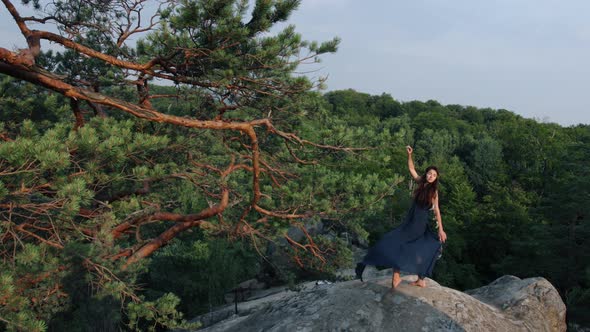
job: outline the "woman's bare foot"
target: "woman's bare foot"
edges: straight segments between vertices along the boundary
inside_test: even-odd
[[[426,288],[426,284],[424,279],[419,279],[411,283],[411,285],[424,288],[425,286]]]
[[[401,282],[401,278],[399,272],[395,272],[395,270],[392,277],[392,288],[396,288]]]

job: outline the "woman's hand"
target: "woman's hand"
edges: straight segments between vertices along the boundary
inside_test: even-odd
[[[439,241],[443,243],[446,242],[447,238],[447,237],[446,233],[442,230],[440,230],[438,231]]]
[[[408,155],[411,155],[413,152],[413,150],[411,146],[406,146],[406,148]]]

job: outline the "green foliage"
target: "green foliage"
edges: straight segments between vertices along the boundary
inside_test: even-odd
[[[158,331],[160,327],[164,326],[170,328],[195,329],[200,327],[200,323],[188,323],[182,319],[183,315],[176,310],[181,300],[175,295],[171,293],[167,293],[155,301],[145,301],[138,303],[130,302],[127,306],[127,317],[128,321],[127,326],[131,331]]]
[[[21,295],[16,291],[17,287],[14,275],[10,270],[5,270],[0,273],[0,300],[2,301],[2,305],[0,308],[0,315],[6,331],[28,331],[43,332],[47,330],[47,324],[42,320],[37,318],[33,311],[29,309],[30,303],[26,297]]]
[[[471,152],[466,159],[470,166],[468,170],[469,178],[476,191],[481,195],[487,192],[488,184],[495,182],[498,183],[506,183],[505,176],[506,178],[506,166],[503,160],[502,148],[499,142],[493,138],[484,136],[478,139],[474,139],[469,144]]]
[[[73,119],[70,108],[65,101],[65,98],[59,95],[45,91],[43,88],[15,80],[7,76],[2,75],[0,82],[0,107],[3,111],[0,114],[0,121],[7,130],[13,130],[25,120],[29,120],[34,121],[39,128],[46,128],[50,126],[54,123],[61,120],[67,121]]]
[[[231,242],[221,239],[208,241],[204,240],[195,240],[193,235],[181,240],[177,240],[155,254],[150,263],[148,280],[152,294],[172,293],[179,297],[179,309],[188,316],[193,316],[207,311],[212,307],[224,303],[224,295],[241,282],[252,278],[260,270],[259,263],[260,257],[247,242]]]

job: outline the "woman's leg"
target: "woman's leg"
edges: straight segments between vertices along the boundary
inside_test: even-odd
[[[401,271],[393,269],[392,284],[392,288],[396,288],[401,282],[400,272]]]
[[[363,281],[362,275],[366,266],[363,262],[359,262],[361,263],[357,263],[357,265],[355,268],[356,279],[360,279],[362,283]]]
[[[425,279],[424,278],[426,277],[419,275],[417,280],[411,283],[411,285],[412,285],[424,288],[425,287],[426,287]]]

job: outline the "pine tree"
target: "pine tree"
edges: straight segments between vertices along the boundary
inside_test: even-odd
[[[169,309],[176,304],[175,295],[165,295],[153,301],[145,299],[133,286],[149,255],[195,227],[199,232],[232,238],[273,235],[279,227],[266,227],[268,219],[283,224],[309,216],[312,210],[299,211],[297,199],[271,199],[277,188],[292,179],[291,170],[297,170],[308,147],[318,146],[339,151],[345,148],[313,143],[288,132],[299,124],[300,107],[316,83],[292,74],[300,64],[319,61],[318,55],[335,51],[338,39],[322,43],[303,41],[292,25],[273,32],[274,25],[286,21],[299,4],[296,0],[255,1],[181,0],[152,1],[153,7],[141,1],[22,1],[39,9],[38,16],[24,18],[9,0],[2,1],[27,41],[27,48],[15,51],[0,47],[0,73],[33,84],[24,86],[32,92],[44,87],[47,103],[21,108],[25,101],[9,100],[6,92],[2,103],[9,104],[1,131],[0,162],[0,214],[2,218],[1,254],[8,274],[1,279],[10,296],[0,295],[1,313],[8,329],[46,321],[55,329],[72,329],[86,316],[105,321],[107,330],[125,320],[130,328],[142,329],[142,318],[172,327],[182,320]],[[43,51],[41,40],[61,45],[65,50],[57,52]],[[125,303],[127,316],[121,317],[111,311],[119,303]],[[286,146],[290,159],[273,157]],[[43,25],[54,25],[60,33],[43,30]],[[22,84],[4,78],[5,86]],[[31,23],[41,23],[41,29],[31,30]],[[25,115],[14,117],[20,110],[29,110]],[[309,247],[320,258],[316,245]],[[51,122],[39,123],[37,116]],[[166,87],[155,87],[156,80]]]

